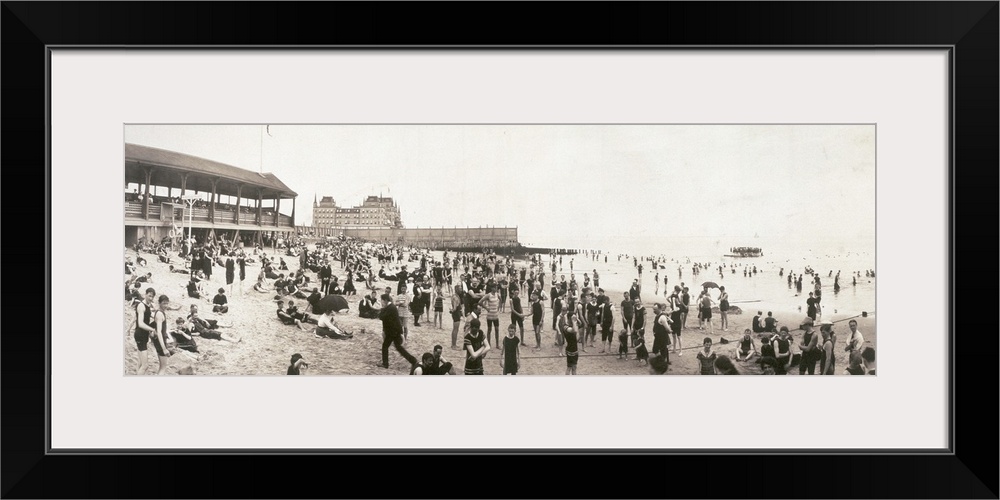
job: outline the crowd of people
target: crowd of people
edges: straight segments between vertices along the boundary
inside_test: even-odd
[[[163,327],[170,302],[162,308],[153,303],[155,293],[140,296],[141,287],[152,285],[152,274],[136,271],[146,263],[140,252],[155,252],[162,262],[170,262],[171,271],[188,275],[187,296],[208,302],[214,314],[228,315],[232,293],[274,294],[278,323],[331,340],[352,340],[355,334],[340,326],[334,308],[319,309],[322,301],[329,295],[358,296],[357,316],[381,322],[383,339],[377,364],[388,369],[391,347],[410,365],[412,374],[448,374],[460,369],[469,376],[492,372],[484,360],[496,357],[499,374],[518,374],[523,349],[566,359],[566,374],[576,374],[582,354],[590,353],[634,360],[656,374],[671,371],[670,354],[683,355],[682,335],[692,304],[696,309],[699,329],[714,334],[713,309],[718,310],[721,331],[728,331],[729,298],[724,286],[715,300],[704,287],[694,301],[686,284],[670,286],[663,258],[631,257],[638,276],[619,302],[606,295],[597,269],[578,269],[574,260],[607,261],[608,255],[600,253],[533,255],[521,262],[490,249],[477,253],[445,251],[438,259],[428,250],[342,237],[307,246],[300,240],[289,241],[277,254],[268,255],[262,247],[236,248],[225,239],[183,239],[176,254],[161,245],[136,245],[134,259],[126,257],[126,297],[135,309],[137,321],[134,336],[141,355],[140,373],[145,369],[145,347],[153,338],[158,355],[170,348],[197,352],[196,337],[239,343],[242,338],[220,332],[218,320],[202,320],[195,308],[171,329]],[[782,374],[796,364],[802,373],[831,373],[836,334],[822,321],[820,279],[817,275],[806,306],[809,324],[801,323],[805,340],[792,357],[788,328],[759,313],[731,356],[716,354],[708,336],[697,354],[702,374],[738,374],[733,362],[756,361],[764,373]],[[446,317],[451,317],[451,349],[462,354],[463,366],[443,360],[441,344],[417,357],[409,352],[409,330],[426,320],[431,328],[444,330]],[[851,373],[873,365],[854,322],[852,329]],[[656,271],[650,313],[643,299],[641,281],[644,263]],[[215,265],[225,269],[226,286],[207,294]],[[254,286],[245,291],[246,266],[261,264]],[[288,368],[299,373],[307,366],[300,353]],[[690,263],[693,276],[710,267],[709,263]],[[758,273],[755,266],[743,266],[750,277]],[[284,258],[299,261],[293,272]],[[820,324],[820,334],[812,334],[811,325]],[[662,269],[663,297],[659,299]]]
[[[762,256],[763,254],[761,249],[757,247],[732,247],[730,250],[730,255],[738,256],[743,257],[755,257]]]

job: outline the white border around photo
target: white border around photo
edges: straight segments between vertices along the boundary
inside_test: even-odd
[[[51,56],[52,282],[83,285],[87,298],[74,300],[53,288],[51,355],[51,446],[57,449],[220,449],[564,448],[759,449],[942,449],[948,445],[948,163],[948,58],[946,50],[780,50],[544,51],[97,51],[56,49]],[[876,123],[877,127],[878,377],[334,377],[127,377],[122,375],[121,288],[123,233],[123,130],[126,123]],[[453,390],[467,395],[462,405],[441,409],[436,396]],[[180,432],[153,432],[184,417],[194,423]],[[617,431],[638,425],[655,430],[637,438]],[[516,432],[493,432],[509,421],[520,422]],[[470,439],[469,424],[484,428]],[[108,311],[94,317],[95,303]]]

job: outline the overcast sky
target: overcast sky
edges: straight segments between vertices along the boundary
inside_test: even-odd
[[[272,172],[299,195],[296,211],[297,224],[311,224],[313,196],[333,196],[340,206],[354,206],[373,193],[396,198],[405,227],[517,226],[522,243],[575,248],[610,248],[605,242],[682,237],[752,243],[755,233],[768,240],[854,240],[875,241],[875,125],[582,125],[271,125],[261,144],[261,125],[126,125],[125,141],[189,154],[256,171]]]

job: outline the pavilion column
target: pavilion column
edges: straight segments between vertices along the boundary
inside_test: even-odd
[[[218,179],[211,179],[212,194],[211,192],[210,214],[209,215],[210,221],[213,225],[215,223],[216,207],[217,189]]]
[[[291,216],[292,220],[292,224],[291,224],[294,228],[295,224],[295,210],[297,197],[293,197],[293,207]]]
[[[145,173],[145,193],[143,205],[142,210],[142,214],[144,219],[148,220],[149,216],[150,192],[150,186],[152,170],[150,169],[144,169]]]
[[[277,226],[280,206],[280,194],[276,199],[274,209],[273,225]]]
[[[182,197],[186,195],[186,182],[188,174],[186,173],[182,173],[181,176],[181,195]]]
[[[240,211],[242,200],[242,184],[237,186],[237,198],[235,220],[235,224],[240,225]]]
[[[262,194],[260,189],[257,189],[257,206],[256,223],[258,226],[262,224]]]

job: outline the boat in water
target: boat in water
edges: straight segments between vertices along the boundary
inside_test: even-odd
[[[762,248],[757,247],[732,247],[729,254],[724,254],[724,257],[741,258],[754,258],[763,256]]]

